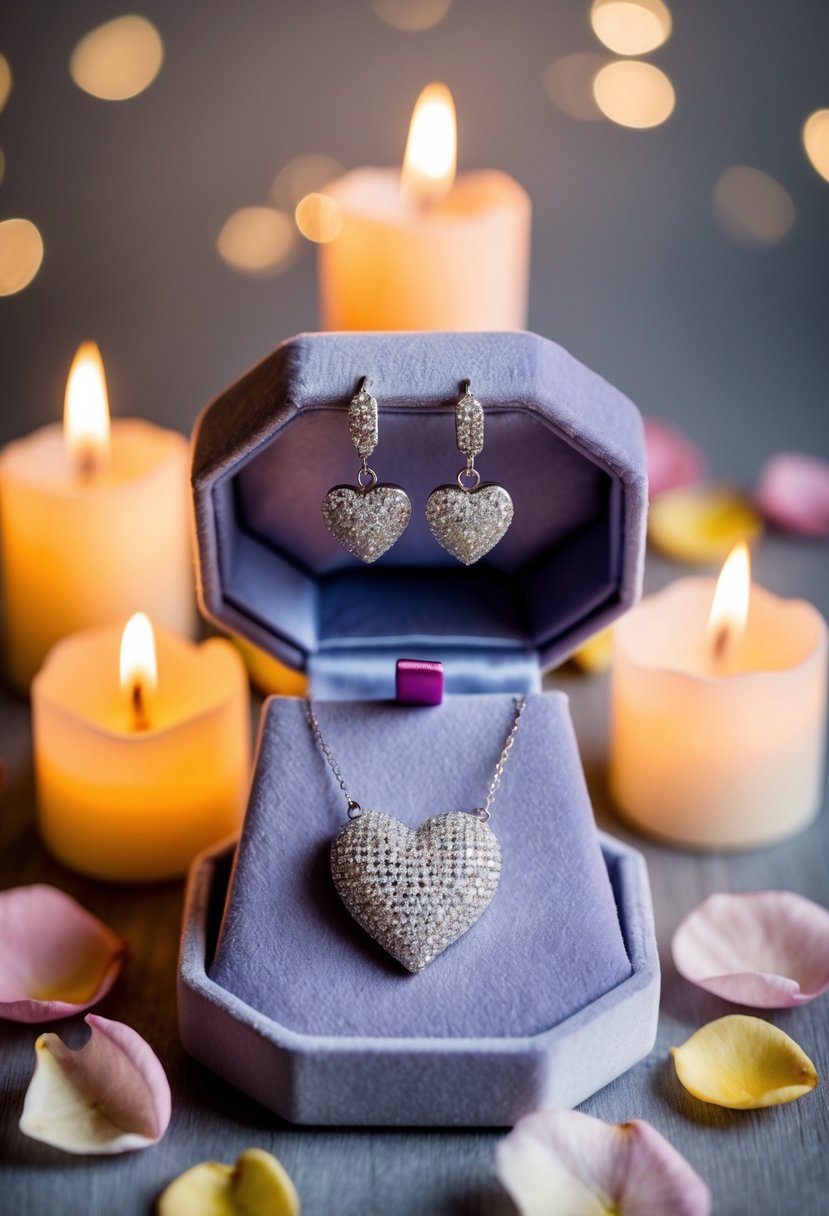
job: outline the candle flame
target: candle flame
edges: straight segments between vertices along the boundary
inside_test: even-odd
[[[708,629],[708,640],[712,656],[716,660],[721,660],[738,645],[744,634],[748,616],[751,578],[749,549],[745,542],[740,542],[730,553],[724,564],[717,582],[709,616]]]
[[[421,92],[413,111],[403,163],[401,188],[405,200],[419,206],[434,206],[447,195],[455,179],[457,150],[457,135],[455,109],[452,94],[444,84],[432,83]]]
[[[64,433],[67,450],[82,474],[91,473],[108,459],[110,447],[110,421],[105,374],[100,352],[96,343],[89,341],[81,344],[76,353],[67,380],[64,409]]]
[[[156,691],[157,683],[157,666],[155,642],[152,624],[146,614],[138,612],[132,616],[123,630],[120,651],[120,686],[129,697],[133,724],[135,730],[147,729],[149,725],[146,707],[146,697]]]

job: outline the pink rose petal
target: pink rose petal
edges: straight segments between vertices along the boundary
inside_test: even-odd
[[[622,1216],[706,1216],[710,1211],[710,1194],[704,1181],[662,1135],[647,1123],[639,1120],[616,1126],[575,1111],[542,1111],[523,1117],[496,1149],[496,1172],[523,1216],[605,1216],[610,1210]]]
[[[44,1022],[69,1016],[89,1007],[102,998],[116,979],[127,953],[126,943],[104,924],[68,895],[49,885],[31,885],[0,892],[0,1017],[22,1022]]]
[[[92,1033],[82,1048],[72,1052],[55,1033],[43,1033],[36,1042],[36,1067],[25,1098],[20,1128],[26,1135],[72,1153],[118,1153],[147,1147],[163,1137],[171,1116],[171,1091],[162,1065],[146,1041],[129,1026],[89,1013],[85,1019]]]
[[[746,894],[714,894],[691,911],[678,926],[672,941],[673,959],[678,971],[689,981],[732,1002],[759,1008],[783,1008],[807,1003],[829,989],[829,910],[788,891],[762,891]]]
[[[700,450],[687,436],[666,422],[655,418],[648,418],[644,420],[649,494],[651,499],[668,490],[700,482],[705,474],[705,463]]]
[[[770,459],[763,468],[756,493],[756,504],[772,523],[796,533],[819,538],[829,538],[829,462],[810,455],[798,453],[782,453]]]

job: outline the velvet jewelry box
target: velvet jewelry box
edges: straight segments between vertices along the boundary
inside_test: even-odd
[[[502,1125],[539,1106],[576,1104],[648,1053],[655,1038],[659,980],[646,871],[639,854],[596,832],[565,696],[540,692],[540,673],[634,602],[640,591],[646,505],[642,420],[628,400],[554,344],[531,334],[388,334],[306,334],[284,344],[208,408],[196,429],[193,472],[200,595],[207,616],[308,675],[322,725],[354,797],[415,827],[434,814],[481,805],[521,692],[530,696],[491,819],[502,850],[502,873],[494,899],[479,921],[423,971],[410,976],[359,928],[336,897],[328,866],[329,842],[346,821],[344,800],[308,727],[303,702],[277,696],[264,707],[251,796],[239,846],[215,850],[195,862],[188,889],[179,984],[180,1030],[187,1051],[282,1116],[303,1123],[398,1125]],[[485,447],[476,464],[484,480],[505,485],[515,501],[515,520],[503,540],[477,565],[466,569],[436,545],[425,523],[422,506],[433,487],[452,482],[463,460],[455,448],[454,405],[467,378],[485,410]],[[368,567],[340,548],[324,527],[319,504],[331,485],[354,483],[358,462],[349,438],[346,409],[362,375],[379,403],[379,444],[370,461],[380,481],[404,485],[413,503],[412,522],[396,546]],[[397,657],[442,659],[449,696],[439,708],[404,707],[391,702]]]

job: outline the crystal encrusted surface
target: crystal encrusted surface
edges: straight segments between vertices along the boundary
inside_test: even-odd
[[[477,456],[484,448],[484,412],[480,402],[470,393],[467,393],[457,402],[455,416],[457,448],[468,457]]]
[[[418,829],[411,829],[389,814],[365,810],[343,828],[331,844],[331,867],[334,884],[344,905],[364,930],[411,973],[420,971],[476,922],[493,898],[501,869],[500,845],[493,831],[475,814],[453,811],[431,817]]]
[[[403,488],[388,484],[382,484],[369,488],[356,488],[344,485],[332,488],[323,499],[322,514],[326,527],[342,546],[365,563],[373,563],[393,545],[408,525],[411,517],[411,503]]]
[[[369,457],[376,448],[378,440],[378,409],[376,399],[365,390],[360,390],[351,400],[348,412],[349,429],[353,445],[361,457]]]
[[[496,545],[507,531],[513,518],[513,505],[511,497],[505,488],[493,483],[485,483],[472,491],[450,485],[438,487],[429,497],[425,511],[427,522],[434,537],[442,547],[467,566],[476,562]]]

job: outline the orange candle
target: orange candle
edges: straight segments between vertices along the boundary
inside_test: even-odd
[[[250,766],[249,690],[243,662],[230,642],[212,638],[199,647],[163,629],[153,630],[148,618],[138,613],[122,632],[119,627],[85,631],[56,644],[32,686],[35,761],[40,832],[47,847],[62,863],[93,877],[118,881],[150,881],[181,876],[196,853],[239,829],[245,804]]]
[[[420,96],[413,115],[402,173],[394,169],[361,168],[345,175],[326,189],[339,206],[343,226],[335,239],[319,247],[320,308],[323,328],[332,330],[508,330],[525,328],[527,317],[531,208],[527,192],[510,176],[489,169],[456,177],[456,136],[454,104],[444,85],[429,85]]]
[[[0,547],[3,569],[7,666],[14,685],[26,691],[52,644],[77,630],[124,620],[138,604],[165,626],[187,635],[195,629],[195,597],[190,540],[189,445],[184,436],[140,420],[121,418],[110,423],[103,365],[95,343],[82,344],[68,377],[63,428],[53,423],[8,446],[0,454]]]

